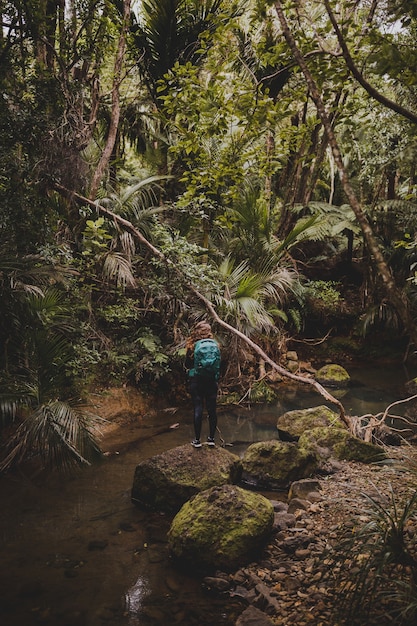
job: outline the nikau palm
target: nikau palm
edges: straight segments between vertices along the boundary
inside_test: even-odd
[[[0,470],[4,471],[16,465],[20,465],[33,458],[44,468],[53,469],[59,468],[68,469],[76,465],[89,464],[93,460],[99,458],[101,454],[96,437],[98,430],[98,418],[88,413],[82,405],[78,406],[68,401],[50,400],[48,402],[33,406],[22,404],[20,408],[24,410],[25,416],[6,446],[7,453],[0,463]]]
[[[70,398],[58,399],[71,384],[68,374],[68,364],[73,355],[69,309],[65,301],[65,293],[57,288],[43,290],[39,287],[28,292],[21,291],[19,299],[20,304],[19,315],[14,317],[15,323],[8,328],[5,340],[6,349],[2,356],[8,366],[1,379],[0,396],[0,411],[3,427],[12,422],[18,424],[11,438],[4,444],[0,470],[4,471],[32,459],[42,468],[67,467],[88,463],[99,454],[96,430],[100,420],[87,412],[80,402]],[[3,284],[5,294],[12,303],[13,283]]]
[[[220,14],[223,0],[143,0],[139,5],[137,21],[134,29],[136,45],[139,55],[138,66],[151,96],[156,103],[158,99],[158,83],[176,63],[198,63],[204,56],[200,44],[200,37],[202,33],[212,30],[216,27],[216,19]]]

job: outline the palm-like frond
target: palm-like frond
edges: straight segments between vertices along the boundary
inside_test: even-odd
[[[130,262],[136,251],[136,243],[135,239],[131,233],[127,231],[122,231],[124,232],[119,233],[118,239],[122,252]]]
[[[6,388],[0,387],[0,423],[5,424],[14,420],[18,414],[26,411],[27,407],[33,407],[37,405],[39,396],[38,385],[22,380],[15,379],[12,384],[8,384]]]
[[[2,425],[19,422],[13,436],[3,444],[3,460],[0,464],[0,471],[36,456],[46,468],[56,465],[67,467],[74,463],[85,463],[99,451],[93,432],[97,419],[87,415],[80,407],[55,399],[67,391],[71,382],[68,376],[68,364],[73,355],[72,334],[75,328],[71,318],[67,292],[51,286],[51,277],[57,285],[57,269],[42,265],[40,257],[26,257],[20,260],[3,258],[0,258],[0,288],[3,301],[3,316],[0,326],[0,336],[4,347],[1,353],[2,363],[0,397],[0,418]]]
[[[283,253],[289,250],[295,245],[303,241],[310,239],[323,239],[327,231],[325,220],[319,220],[318,216],[314,215],[310,217],[300,219],[282,242],[277,242],[274,251],[277,256],[281,257]]]
[[[263,197],[259,187],[258,181],[253,182],[249,180],[246,184],[235,204],[227,213],[232,222],[232,233],[228,237],[226,243],[228,249],[237,259],[248,259],[252,268],[261,271],[259,267],[268,261],[271,265],[276,265],[277,259],[274,255],[273,248],[275,244],[274,229],[276,217],[270,208],[268,203]]]
[[[166,175],[161,175],[157,176],[151,176],[139,181],[135,181],[131,184],[122,189],[119,193],[111,192],[105,197],[100,198],[99,203],[121,216],[132,220],[136,228],[140,230],[146,238],[150,238],[152,234],[152,227],[155,216],[162,213],[165,209],[159,205],[159,198],[162,188],[159,183],[167,180],[171,180],[174,176]]]
[[[271,212],[267,203],[261,199],[259,189],[257,185],[248,184],[241,196],[236,206],[230,210],[230,215],[244,232],[252,232],[264,237],[265,239],[269,240],[273,233],[273,221]]]
[[[48,263],[38,255],[30,255],[19,259],[5,255],[0,255],[0,296],[2,300],[2,315],[0,321],[0,344],[4,348],[0,355],[0,361],[6,370],[16,356],[16,345],[24,345],[24,337],[33,328],[39,327],[47,318],[50,325],[63,330],[69,318],[64,312],[63,301],[65,292],[60,292],[58,287],[51,288],[51,283],[57,285],[64,283],[69,276],[75,272],[66,270]]]
[[[158,81],[178,62],[182,63],[189,62],[196,64],[204,58],[199,39],[202,33],[214,30],[217,26],[219,18],[224,20],[229,19],[236,11],[225,11],[222,16],[223,7],[228,8],[222,0],[144,0],[141,4],[141,9],[134,29],[136,43],[140,58],[138,64],[141,72],[145,79],[152,96],[156,98]]]
[[[125,256],[123,254],[116,251],[109,251],[104,256],[102,271],[104,279],[115,283],[119,287],[135,286],[135,279],[132,270],[132,266],[130,260]]]
[[[17,292],[22,291],[27,293],[31,292],[41,294],[43,288],[50,285],[52,281],[59,283],[63,283],[69,275],[73,275],[74,271],[68,268],[64,268],[58,265],[45,262],[45,259],[39,255],[28,255],[18,258],[0,254],[0,292],[7,289]]]
[[[229,257],[222,262],[219,269],[224,281],[224,291],[222,296],[217,296],[218,305],[225,310],[226,317],[233,319],[233,323],[247,332],[264,330],[271,331],[275,327],[272,309],[276,309],[276,303],[284,301],[292,287],[296,276],[286,269],[280,269],[270,272],[268,268],[261,272],[255,272],[250,269],[248,264],[245,260],[235,266],[233,259]]]
[[[27,367],[28,377],[38,382],[40,398],[56,393],[65,378],[65,365],[73,353],[73,348],[71,342],[63,334],[45,329],[36,329],[30,333],[27,338],[28,342],[27,350],[24,356],[31,365]]]
[[[43,468],[56,468],[69,469],[77,465],[88,464],[100,454],[95,432],[102,420],[96,416],[88,414],[77,406],[72,406],[68,403],[55,400],[39,406],[22,422],[7,445],[7,453],[5,457],[0,463],[0,471],[4,471],[34,457],[38,456]]]
[[[246,296],[242,296],[233,300],[223,301],[227,319],[239,320],[237,326],[249,333],[251,331],[272,330],[274,325],[273,320],[263,305],[255,298]]]
[[[41,293],[26,293],[20,292],[17,298],[5,296],[3,302],[9,310],[7,324],[0,324],[0,332],[4,342],[4,349],[1,354],[4,371],[3,383],[15,393],[19,391],[26,398],[28,387],[32,390],[30,394],[38,398],[50,398],[49,394],[55,395],[63,382],[65,389],[68,385],[68,379],[65,375],[65,363],[73,356],[73,349],[70,337],[75,329],[71,318],[66,293],[56,288],[44,288]]]
[[[225,282],[226,297],[230,295],[232,290],[234,291],[236,287],[245,274],[248,270],[248,266],[247,262],[242,262],[236,266],[234,260],[231,256],[227,256],[222,262],[219,267],[219,271]]]
[[[154,206],[158,201],[158,195],[161,190],[159,183],[164,180],[172,179],[172,176],[162,175],[148,177],[139,181],[135,181],[124,188],[118,193],[112,191],[105,197],[99,198],[99,203],[113,212],[132,221],[137,229],[148,239],[152,239],[156,216],[166,210],[160,206]],[[132,261],[136,251],[135,239],[130,232],[116,229],[113,239],[100,223],[99,227],[103,232],[101,237],[106,239],[100,244],[104,251],[97,255],[96,259],[101,269],[104,280],[114,282],[117,286],[122,288],[135,285]],[[93,228],[98,222],[90,222]],[[99,219],[104,223],[104,218]]]
[[[356,233],[360,230],[355,221],[355,217],[352,210],[346,204],[342,207],[335,207],[322,203],[313,203],[307,208],[311,214],[300,217],[293,228],[282,242],[276,237],[277,215],[263,198],[258,184],[249,182],[239,198],[235,207],[229,210],[228,214],[233,223],[232,229],[236,236],[228,238],[228,248],[236,257],[249,259],[252,268],[262,273],[268,265],[270,271],[290,252],[293,247],[305,241],[321,241],[338,236],[346,229]],[[306,207],[295,207],[294,211],[306,211]]]
[[[74,349],[70,340],[58,332],[49,331],[45,329],[35,328],[22,337],[22,346],[15,339],[9,350],[9,359],[13,362],[9,370],[2,378],[0,390],[0,412],[1,420],[5,423],[19,414],[23,414],[51,398],[61,394],[68,386],[70,382],[67,373],[67,364],[73,356]]]
[[[66,292],[56,288],[49,287],[40,293],[33,293],[27,294],[26,302],[32,314],[36,316],[44,326],[48,325],[48,328],[64,332],[68,331],[73,327],[70,314],[68,308],[67,299],[68,297]]]
[[[171,175],[154,175],[139,181],[133,182],[123,190],[120,196],[120,207],[131,207],[139,212],[145,208],[151,207],[158,204],[158,195],[157,191],[161,191],[160,182],[170,180],[174,177]]]
[[[361,330],[364,336],[365,336],[369,333],[371,329],[380,326],[389,329],[398,331],[400,327],[400,320],[397,311],[388,302],[384,301],[379,304],[374,305],[368,309],[361,319]]]

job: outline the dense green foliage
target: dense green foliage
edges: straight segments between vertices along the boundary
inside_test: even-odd
[[[8,459],[4,467],[38,452],[46,460],[48,445],[27,434],[41,422],[56,433],[75,462],[92,456],[77,442],[92,435],[81,413],[70,412],[72,401],[83,396],[86,384],[133,383],[148,389],[181,379],[184,340],[192,323],[207,313],[186,286],[191,284],[210,300],[222,318],[259,342],[276,360],[288,334],[319,335],[343,318],[343,332],[358,332],[357,321],[361,317],[365,329],[393,327],[400,334],[415,326],[417,200],[416,196],[415,41],[417,19],[412,3],[379,2],[371,13],[366,3],[285,4],[285,13],[291,32],[318,86],[343,155],[345,169],[392,275],[411,303],[410,323],[406,329],[396,303],[386,298],[385,283],[363,238],[363,229],[348,202],[322,122],[313,103],[309,87],[282,34],[274,3],[258,1],[202,0],[94,1],[52,2],[1,2],[3,28],[0,33],[0,270],[1,420]],[[257,378],[257,370],[240,340],[219,334],[228,356],[228,384],[243,384],[245,374]],[[90,198],[90,189],[100,158],[108,154],[98,194]],[[168,264],[135,235],[135,229],[172,262]],[[131,8],[131,20],[124,47],[123,15]],[[111,219],[99,207],[115,212],[125,223]],[[29,444],[24,455],[19,437]],[[121,65],[121,81],[113,80]]]

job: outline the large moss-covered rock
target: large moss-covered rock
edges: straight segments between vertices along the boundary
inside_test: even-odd
[[[273,440],[253,444],[248,447],[242,459],[243,472],[242,480],[258,488],[275,489],[285,489],[292,481],[311,476],[317,466],[315,456],[309,451],[303,450],[295,443]]]
[[[168,535],[168,543],[171,554],[176,558],[188,564],[205,569],[220,569],[228,571],[233,570],[255,558],[272,532],[274,517],[273,504],[263,496],[232,485],[224,485],[201,492],[185,503],[173,520]]]
[[[305,453],[315,454],[319,461],[326,461],[328,458],[333,457],[339,460],[347,460],[356,461],[364,463],[370,463],[382,460],[387,457],[384,450],[380,447],[362,440],[353,436],[346,429],[339,427],[320,427],[305,432],[300,438],[298,444]]]
[[[318,370],[316,374],[316,380],[323,385],[329,387],[345,387],[349,384],[350,376],[345,368],[339,365],[335,364],[327,364]]]
[[[304,432],[311,429],[324,426],[330,426],[339,422],[339,415],[324,405],[319,406],[310,408],[289,411],[281,415],[277,421],[277,428],[281,439],[285,441],[297,441]]]
[[[219,447],[213,448],[205,445],[200,449],[195,449],[188,444],[183,446],[177,447],[143,461],[136,467],[131,494],[133,504],[149,506],[154,509],[169,512],[177,512],[185,502],[197,493],[215,485],[232,484],[239,482],[242,470],[241,462],[239,457]]]

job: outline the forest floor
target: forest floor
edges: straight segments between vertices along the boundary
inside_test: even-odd
[[[351,588],[353,578],[367,562],[367,551],[360,542],[360,530],[373,522],[381,522],[369,544],[375,555],[383,545],[384,530],[389,530],[389,517],[381,517],[378,507],[390,513],[400,530],[404,505],[416,492],[417,448],[402,447],[389,449],[392,462],[379,465],[366,465],[346,461],[338,462],[336,472],[319,478],[321,499],[308,506],[306,510],[297,509],[288,526],[279,529],[273,540],[267,547],[264,557],[256,563],[251,564],[234,575],[234,582],[250,592],[247,599],[270,616],[273,623],[280,626],[296,625],[337,626],[344,624],[366,626],[398,623],[414,624],[412,615],[401,622],[395,622],[389,613],[394,607],[393,596],[382,593],[371,606],[369,596],[363,598],[353,616],[348,613],[353,604],[354,595],[343,605],[340,580],[348,581],[347,585]],[[411,582],[411,570],[408,563],[385,568],[386,577]],[[402,537],[413,553],[417,509],[414,504],[414,517],[404,524]],[[345,540],[352,541],[357,538],[349,550],[342,549],[343,560],[334,559],[336,548]],[[395,589],[389,581],[380,579],[380,591],[390,593]],[[378,504],[375,508],[370,499]]]
[[[232,574],[220,573],[217,579],[219,593],[243,598],[249,606],[257,607],[276,626],[298,625],[339,626],[345,624],[361,626],[387,626],[395,623],[415,624],[412,617],[402,622],[395,622],[389,613],[393,606],[393,596],[382,594],[372,606],[369,597],[363,598],[360,615],[350,616],[348,610],[352,605],[353,597],[343,606],[340,580],[352,581],[363,565],[367,565],[367,550],[362,548],[359,538],[350,548],[350,555],[344,550],[342,560],[335,559],[335,549],[344,541],[360,537],[360,530],[373,521],[377,523],[371,544],[374,549],[382,547],[391,523],[401,531],[399,535],[410,548],[410,555],[417,558],[413,551],[417,529],[417,505],[408,521],[402,519],[405,504],[416,492],[417,460],[417,447],[406,445],[386,448],[390,459],[385,463],[368,465],[346,461],[334,462],[331,473],[316,477],[319,483],[319,496],[304,508],[287,511],[287,503],[276,501],[275,535],[258,560]],[[100,412],[109,420],[103,436],[107,449],[121,449],[130,437],[128,425],[132,415],[132,406],[136,414],[138,407],[138,394],[114,390],[104,402]],[[381,579],[380,590],[392,592],[394,588],[389,580],[411,581],[410,563],[385,568],[388,580]],[[216,581],[212,578],[206,585],[216,592]],[[149,407],[144,399],[141,409],[145,413]],[[412,564],[417,571],[417,560]],[[338,611],[342,606],[342,616]]]

